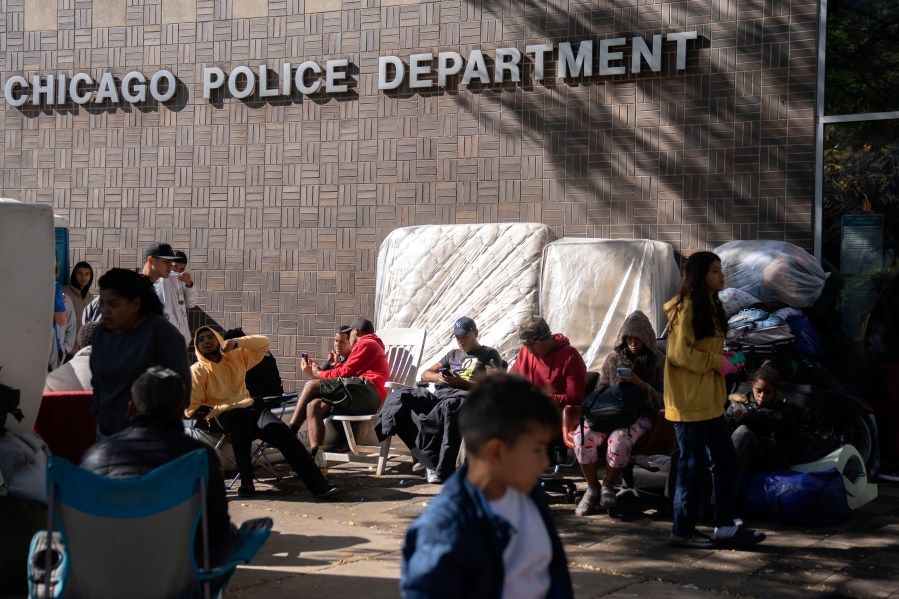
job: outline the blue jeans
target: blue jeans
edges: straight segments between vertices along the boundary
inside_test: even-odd
[[[674,515],[673,534],[682,537],[692,537],[698,520],[703,508],[705,478],[711,462],[712,494],[715,508],[714,526],[733,525],[738,477],[738,460],[731,438],[730,430],[724,415],[714,419],[695,422],[675,422],[674,426],[680,452],[677,464],[677,477],[674,498]]]

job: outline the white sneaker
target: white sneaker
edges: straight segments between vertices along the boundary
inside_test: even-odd
[[[441,484],[442,480],[435,470],[430,469],[426,469],[426,479],[428,483],[433,484]]]
[[[412,466],[412,472],[419,472],[424,469],[424,465],[419,462],[415,462]]]

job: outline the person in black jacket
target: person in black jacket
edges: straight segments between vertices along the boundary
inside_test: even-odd
[[[868,398],[874,408],[878,426],[882,467],[879,475],[881,479],[899,483],[899,275],[892,278],[882,289],[873,306],[866,322],[864,334],[866,352],[870,367],[869,377],[872,388]]]
[[[206,496],[210,553],[211,564],[219,563],[228,555],[237,532],[229,517],[223,478],[215,450],[183,433],[181,417],[184,407],[184,383],[179,375],[170,369],[151,366],[131,386],[132,398],[128,407],[131,426],[100,441],[89,449],[82,458],[81,467],[97,474],[112,478],[126,478],[139,477],[165,464],[197,449],[203,449],[207,451],[209,471]],[[198,538],[197,549],[201,548]]]
[[[730,397],[731,404],[727,410],[727,418],[735,428],[732,434],[732,441],[738,456],[739,472],[767,472],[789,468],[793,464],[801,462],[807,448],[800,426],[800,419],[778,389],[779,379],[777,370],[766,360],[751,377],[752,390],[749,398],[736,393]]]

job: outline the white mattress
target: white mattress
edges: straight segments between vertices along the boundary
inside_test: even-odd
[[[0,297],[0,313],[4,314],[4,343],[0,343],[0,383],[20,391],[20,408],[25,417],[21,423],[9,416],[6,423],[7,427],[31,431],[40,406],[51,345],[55,263],[54,252],[55,237],[53,209],[46,205],[20,203],[0,198],[0,255],[8,258],[0,262],[0,279],[9,283]],[[24,257],[17,260],[11,257]]]
[[[453,324],[459,316],[470,316],[478,325],[482,344],[495,347],[507,361],[518,353],[517,327],[527,315],[537,313],[540,260],[544,247],[556,237],[546,225],[531,223],[506,224],[430,225],[396,229],[382,242],[378,259],[375,300],[375,320],[378,328],[411,327],[424,329],[427,333],[422,362],[423,367],[429,366],[456,345],[452,335]]]
[[[663,304],[675,294],[679,279],[679,271],[671,244],[656,241],[625,239],[584,239],[564,238],[547,245],[543,250],[540,295],[540,311],[553,331],[565,334],[582,355],[589,370],[598,371],[607,355],[613,347],[620,329],[627,315],[638,308],[647,315],[654,326],[657,336],[661,335],[667,321],[663,311]]]

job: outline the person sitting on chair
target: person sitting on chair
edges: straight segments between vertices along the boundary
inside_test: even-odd
[[[522,346],[510,371],[517,373],[534,383],[537,387],[545,390],[560,408],[567,406],[580,406],[584,398],[586,366],[578,351],[570,345],[568,338],[562,334],[552,334],[548,323],[541,316],[531,316],[519,327],[519,338]]]
[[[374,333],[374,326],[369,320],[360,317],[353,322],[349,336],[351,349],[345,363],[337,365],[328,370],[323,370],[312,360],[302,357],[300,363],[303,373],[312,379],[305,384],[290,424],[294,433],[298,432],[301,425],[308,420],[307,428],[313,453],[322,450],[325,433],[324,418],[329,414],[354,415],[374,414],[378,411],[387,393],[385,383],[389,381],[390,372],[383,343]]]
[[[146,370],[131,386],[131,399],[128,405],[129,427],[100,441],[87,450],[80,464],[81,468],[109,478],[130,478],[139,477],[182,456],[198,449],[205,449],[208,459],[208,477],[206,503],[211,564],[219,563],[228,555],[237,531],[230,521],[221,469],[214,449],[184,434],[181,418],[185,390],[184,382],[178,374],[170,369],[155,366]]]
[[[787,402],[779,389],[779,376],[777,371],[767,359],[751,376],[751,398],[738,392],[729,396],[730,403],[726,411],[726,416],[734,429],[731,438],[738,457],[738,468],[741,475],[745,472],[767,472],[786,469],[803,460],[808,444],[800,426],[801,418]]]
[[[458,412],[463,400],[475,383],[474,379],[486,372],[488,368],[499,369],[505,365],[499,353],[493,348],[481,345],[478,339],[479,333],[475,321],[468,317],[461,317],[455,323],[453,332],[458,348],[450,351],[444,357],[422,373],[421,379],[424,384],[434,383],[433,393],[424,387],[398,389],[388,394],[381,411],[381,419],[376,429],[380,441],[391,435],[398,435],[409,448],[416,460],[426,468],[427,482],[436,484],[449,477],[455,470],[456,459],[461,445],[461,433],[458,429]]]
[[[198,362],[191,367],[192,385],[190,404],[186,412],[189,418],[204,405],[230,436],[241,482],[237,495],[250,498],[255,495],[251,452],[252,440],[259,438],[278,449],[303,482],[317,499],[339,492],[337,487],[331,486],[323,476],[304,447],[281,420],[263,407],[254,407],[245,383],[246,372],[262,360],[269,348],[270,342],[266,336],[252,335],[226,341],[210,327],[204,326],[195,331],[195,345]]]
[[[595,393],[602,393],[616,386],[625,394],[628,388],[642,399],[642,409],[636,420],[630,426],[607,433],[591,430],[588,424],[584,424],[583,433],[579,428],[573,440],[576,456],[588,485],[586,492],[575,510],[576,515],[583,516],[593,512],[598,504],[604,508],[612,508],[617,504],[616,485],[625,467],[629,464],[634,444],[651,430],[655,416],[663,404],[663,381],[665,357],[656,347],[656,335],[648,318],[643,312],[638,310],[630,314],[625,320],[620,331],[616,345],[604,361]],[[606,457],[607,465],[601,487],[597,476],[598,450],[607,441]]]

